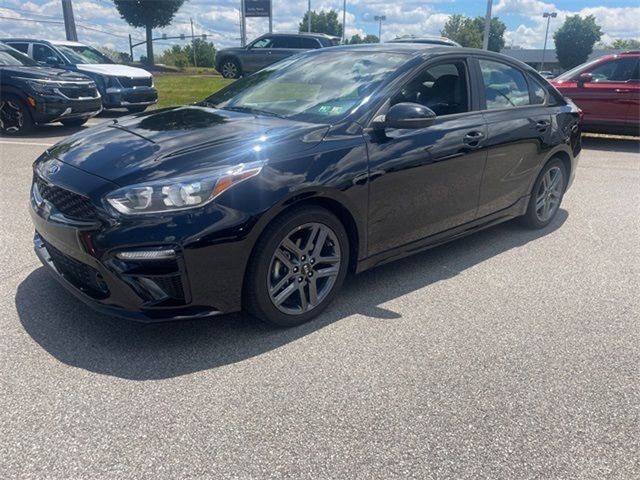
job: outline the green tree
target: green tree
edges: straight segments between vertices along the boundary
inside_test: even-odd
[[[553,37],[555,42],[557,58],[561,66],[565,69],[570,69],[585,62],[593,50],[594,45],[599,41],[602,36],[601,28],[596,23],[593,14],[583,18],[577,15],[567,17],[562,26],[555,32]]]
[[[183,48],[179,45],[173,45],[171,48],[167,49],[157,58],[157,62],[161,64],[170,65],[182,69],[190,65],[192,61],[192,56],[190,60],[190,58]]]
[[[491,18],[488,46],[488,50],[496,52],[500,52],[505,46],[504,34],[506,30],[506,25],[497,17]],[[474,26],[479,33],[480,31],[481,45],[484,35],[485,17],[479,16],[473,19]]]
[[[342,37],[342,25],[338,18],[338,14],[334,9],[327,11],[322,11],[318,14],[315,10],[311,12],[311,31],[315,33],[324,33],[331,36]],[[299,25],[299,32],[308,32],[308,11],[304,16]]]
[[[482,48],[484,32],[485,18],[481,16],[476,17],[472,19],[459,14],[455,14],[450,16],[441,32],[442,36],[455,41],[465,47],[476,48]],[[506,25],[497,17],[493,17],[491,21],[490,27],[488,49],[499,53],[505,46],[504,34],[506,30]]]
[[[618,49],[631,50],[635,50],[640,49],[640,40],[634,39],[617,39],[611,44],[611,48]]]
[[[377,35],[369,34],[367,34],[364,38],[359,35],[360,34],[355,34],[348,40],[347,41],[348,44],[360,44],[379,43],[380,41]]]
[[[194,55],[192,54],[195,48],[197,67],[214,67],[215,63],[216,49],[213,43],[212,43],[200,38],[197,38],[183,48],[189,59],[190,64],[192,64]]]
[[[473,20],[457,13],[450,16],[441,31],[441,35],[457,42],[464,47],[477,48],[482,48],[482,34],[477,28]]]
[[[152,32],[153,28],[163,27],[170,24],[174,16],[183,4],[185,0],[113,0],[116,7],[120,15],[126,22],[135,27],[145,27],[146,31],[147,51],[146,59],[153,64],[154,57],[153,53]]]

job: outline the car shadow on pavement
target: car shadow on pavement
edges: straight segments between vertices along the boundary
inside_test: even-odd
[[[640,142],[637,137],[619,138],[582,137],[582,147],[585,149],[610,152],[635,153],[640,153]]]
[[[269,326],[244,314],[234,314],[206,319],[150,324],[142,324],[97,314],[69,293],[42,268],[35,270],[19,285],[15,300],[19,318],[26,331],[39,345],[62,363],[98,373],[133,380],[164,379],[235,363],[278,348],[342,319],[356,314],[368,317],[367,321],[393,321],[401,315],[379,306],[391,300],[451,277],[488,259],[536,240],[560,228],[569,216],[565,210],[560,210],[554,222],[543,230],[535,231],[527,229],[514,222],[509,222],[408,258],[391,263],[350,278],[332,306],[316,320],[296,328],[282,329]]]

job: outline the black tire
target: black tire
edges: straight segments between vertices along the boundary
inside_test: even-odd
[[[529,203],[526,214],[521,219],[521,223],[531,229],[540,229],[545,227],[553,221],[559,210],[565,191],[568,178],[564,163],[559,159],[555,158],[550,160],[543,168],[535,182],[532,190]],[[542,183],[550,181],[555,183],[552,192]],[[549,209],[545,210],[548,201],[549,203]],[[556,181],[555,175],[561,175]]]
[[[23,135],[29,133],[33,130],[34,124],[30,112],[26,103],[16,96],[11,95],[7,95],[0,100],[0,132],[4,135],[14,136]]]
[[[347,273],[349,262],[349,240],[344,226],[336,216],[326,209],[315,206],[306,206],[290,211],[273,221],[265,230],[256,244],[245,275],[243,302],[246,310],[262,321],[284,327],[290,327],[302,324],[320,315],[332,301],[342,285]],[[281,255],[289,253],[282,244],[286,240],[296,235],[300,235],[299,245],[301,254],[308,253],[306,261],[302,262],[299,257],[287,255],[292,269],[280,261]],[[280,305],[276,307],[276,300],[284,294],[286,289],[291,292]],[[301,311],[293,313],[284,310],[295,309],[296,298]],[[278,278],[274,278],[275,269],[282,269],[284,273]],[[282,290],[271,288],[282,284]],[[331,259],[331,266],[322,260]],[[315,297],[311,292],[312,284]],[[308,301],[302,300],[303,294]],[[307,229],[310,234],[305,237]]]
[[[148,107],[148,106],[144,105],[146,106],[139,106],[131,107],[127,107],[128,112],[131,113],[140,113],[145,111]]]
[[[85,124],[86,124],[89,119],[87,118],[74,118],[72,119],[67,119],[59,121],[65,126],[68,127],[79,127]]]
[[[231,57],[229,57],[222,60],[220,64],[220,73],[224,78],[233,79],[237,79],[242,76],[242,72],[241,67],[238,61]]]

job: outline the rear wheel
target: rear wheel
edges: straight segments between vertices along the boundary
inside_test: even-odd
[[[238,79],[241,75],[241,68],[237,60],[232,58],[224,59],[221,65],[220,72],[224,78],[233,79]]]
[[[306,322],[317,316],[330,304],[343,282],[347,272],[349,253],[349,241],[344,227],[337,217],[325,209],[313,206],[293,211],[278,219],[268,227],[256,246],[245,279],[245,308],[260,319],[279,326],[295,326]]]
[[[558,159],[554,159],[547,163],[539,175],[534,185],[526,214],[522,219],[523,223],[527,226],[534,229],[544,228],[552,222],[558,211],[563,198],[567,179],[567,175],[563,162]]]
[[[61,122],[64,126],[69,127],[78,127],[83,125],[87,123],[88,119],[89,118],[73,118],[75,119],[71,119],[61,120]]]
[[[13,96],[5,96],[0,101],[0,130],[3,134],[15,136],[29,133],[33,128],[33,122],[27,106],[20,98]]]

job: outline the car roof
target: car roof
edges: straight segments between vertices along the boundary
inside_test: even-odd
[[[333,36],[322,33],[294,32],[296,33],[268,33],[264,34],[256,38],[261,38],[267,36],[273,37],[286,36],[312,37],[316,38],[333,39],[338,39],[341,37]]]
[[[0,41],[5,42],[36,42],[48,44],[52,45],[75,46],[86,46],[85,44],[78,42],[69,41],[63,40],[52,40],[42,39],[23,37],[15,37],[13,38],[6,38],[0,39]]]
[[[461,46],[456,42],[446,37],[434,36],[402,36],[389,41],[386,43],[419,43],[436,42],[442,44],[446,44],[454,46]]]

